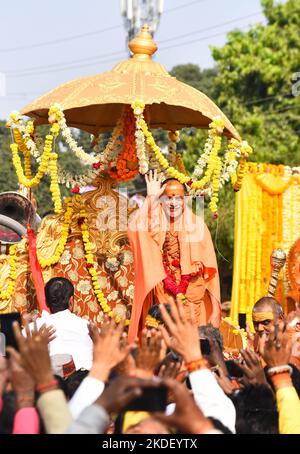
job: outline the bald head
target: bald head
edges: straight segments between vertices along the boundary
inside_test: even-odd
[[[162,186],[166,185],[165,186],[165,188],[164,195],[171,196],[175,196],[179,195],[180,196],[184,196],[185,194],[185,186],[176,179],[174,178],[168,178],[162,182]]]
[[[275,320],[276,318],[283,319],[284,317],[284,313],[282,307],[278,301],[272,297],[263,297],[255,303],[252,313],[253,324],[255,331],[261,335],[265,332],[269,333],[274,325]]]
[[[275,298],[271,297],[262,297],[262,298],[258,300],[255,304],[253,308],[253,312],[257,313],[260,312],[268,311],[269,310],[279,316],[283,315],[283,309],[281,305]]]
[[[161,198],[163,208],[167,216],[172,220],[180,217],[183,211],[185,191],[184,185],[174,178],[165,180],[162,184],[165,185],[165,189]]]

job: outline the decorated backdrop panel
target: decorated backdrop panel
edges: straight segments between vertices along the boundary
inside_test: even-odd
[[[74,285],[75,290],[73,312],[82,317],[92,320],[97,323],[101,323],[103,316],[100,306],[94,294],[92,286],[91,277],[87,270],[82,241],[78,240],[74,240],[67,244],[63,253],[58,263],[54,266],[43,270],[43,276],[45,284],[53,277],[64,277],[70,280]],[[132,303],[133,293],[134,289],[133,284],[134,275],[133,264],[133,256],[129,246],[126,245],[118,256],[104,259],[97,262],[96,266],[98,279],[104,294],[116,316],[123,317],[129,315]],[[21,312],[29,312],[37,308],[36,296],[29,269],[28,267],[24,272],[19,274],[16,283],[16,289],[12,303],[6,307],[6,310],[17,310]]]
[[[267,293],[271,273],[270,256],[274,248],[283,248],[287,254],[293,244],[300,235],[300,173],[288,167],[263,164],[249,163],[241,191],[236,194],[235,209],[235,242],[231,318],[234,322],[238,323],[238,313],[246,314],[247,319],[251,324],[251,317],[252,307],[258,299]],[[284,269],[280,275],[276,297],[285,306],[285,296],[288,290],[288,283]]]

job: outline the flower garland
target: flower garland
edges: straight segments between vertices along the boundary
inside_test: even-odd
[[[0,299],[3,300],[9,300],[12,296],[14,292],[15,286],[16,276],[17,278],[16,269],[16,254],[17,244],[16,246],[15,244],[10,246],[9,251],[9,261],[10,271],[8,280],[8,284],[6,290],[0,290]]]
[[[177,164],[177,148],[176,143],[180,140],[179,137],[179,131],[169,131],[168,134],[169,141],[168,146],[169,159],[170,165],[176,168]]]
[[[185,175],[187,175],[187,173],[182,156],[179,152],[177,152],[176,157],[176,166],[179,171]]]
[[[192,177],[193,179],[197,179],[203,175],[204,169],[207,165],[214,143],[214,137],[212,134],[211,130],[209,128],[208,134],[208,138],[204,146],[204,151],[200,156],[197,162],[193,172]]]
[[[240,142],[235,139],[231,139],[228,143],[227,150],[224,157],[224,162],[220,179],[220,183],[223,185],[231,179],[231,175],[235,173],[238,166],[238,159],[240,156]]]
[[[129,180],[133,178],[137,175],[139,167],[138,161],[136,141],[135,138],[136,130],[135,126],[134,117],[131,109],[128,107],[125,111],[124,121],[123,126],[123,137],[124,135],[123,150],[119,155],[115,166],[111,162],[109,163],[108,172],[112,178],[118,181],[125,181]],[[142,160],[141,165],[144,168],[146,165],[145,149],[142,142],[138,142],[141,143],[142,148],[139,152]]]
[[[54,203],[54,212],[56,213],[60,213],[62,209],[62,206],[60,190],[58,184],[58,178],[57,161],[58,157],[57,153],[51,153],[50,155],[49,168],[51,179],[50,190],[52,195],[52,199]]]
[[[246,159],[252,154],[253,150],[246,141],[242,141],[240,145],[239,151],[241,158],[238,168],[236,172],[232,173],[231,178],[232,185],[234,189],[237,193],[241,188],[243,179],[247,170],[247,161]]]
[[[45,140],[45,144],[43,153],[41,157],[41,162],[38,169],[36,174],[33,178],[29,179],[25,176],[22,166],[21,160],[19,156],[18,152],[19,146],[15,143],[11,144],[10,147],[12,153],[13,161],[13,165],[14,165],[19,182],[21,184],[28,188],[33,188],[39,184],[46,171],[50,157],[52,149],[53,139],[53,135],[47,135]]]
[[[97,162],[97,158],[85,152],[83,148],[78,145],[72,134],[71,129],[67,125],[66,121],[65,116],[62,109],[59,104],[55,103],[50,109],[49,114],[49,121],[56,121],[59,126],[61,130],[62,135],[71,150],[77,157],[79,159],[86,164],[92,164]]]
[[[137,127],[141,129],[146,139],[146,143],[150,146],[159,164],[169,177],[175,178],[183,184],[190,186],[190,194],[197,195],[201,190],[201,195],[210,193],[212,198],[209,206],[214,216],[217,217],[217,209],[218,195],[221,183],[221,176],[222,162],[218,154],[221,147],[222,141],[221,135],[224,128],[224,121],[219,117],[215,118],[210,124],[209,138],[206,144],[204,156],[202,161],[198,161],[193,177],[202,175],[206,166],[204,176],[199,180],[195,180],[184,173],[176,169],[174,160],[174,165],[170,165],[168,161],[163,155],[160,149],[156,144],[153,135],[149,130],[146,122],[142,115],[144,109],[144,105],[141,101],[136,101],[131,106],[135,115]],[[174,146],[172,146],[171,153],[174,153]]]
[[[69,231],[72,219],[73,213],[73,202],[71,197],[65,199],[66,210],[64,214],[64,222],[62,230],[60,234],[60,239],[56,249],[54,253],[51,257],[45,259],[38,257],[38,260],[41,267],[44,268],[55,265],[60,259],[62,255],[69,236]]]
[[[141,127],[138,121],[136,119],[136,130],[135,134],[136,144],[136,151],[139,162],[139,172],[144,175],[148,172],[149,168],[149,156],[148,156],[145,142],[145,138]],[[143,112],[142,108],[138,107],[137,106],[136,112],[139,112],[139,118],[140,118],[144,119]]]
[[[22,136],[19,130],[15,129],[14,129],[13,133],[15,141],[18,146],[18,147],[22,152],[24,156],[24,173],[26,178],[30,180],[32,179],[31,165],[30,162],[30,152],[27,148],[25,143],[23,142],[22,137]]]
[[[89,273],[91,277],[94,292],[98,301],[103,312],[108,314],[110,318],[113,317],[115,313],[111,309],[106,298],[101,290],[95,266],[94,258],[92,252],[92,247],[89,236],[87,213],[83,207],[80,211],[80,216],[78,221],[81,226],[82,236],[83,241],[84,245],[85,256]],[[117,323],[121,320],[119,316],[115,316],[115,320]],[[129,324],[129,320],[126,320],[125,324],[127,325]]]
[[[271,173],[261,173],[256,176],[256,180],[258,184],[262,187],[262,189],[266,191],[271,195],[279,195],[285,192],[290,185],[291,185],[293,180],[292,176],[286,181],[285,182],[281,176],[276,176]]]
[[[217,208],[219,189],[220,191],[220,177],[221,173],[222,163],[221,159],[218,157],[217,159],[216,157],[216,162],[212,180],[212,195],[210,200],[209,207],[210,209],[213,214],[214,218],[218,218]]]

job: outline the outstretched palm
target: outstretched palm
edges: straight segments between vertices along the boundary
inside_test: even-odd
[[[164,191],[165,189],[165,185],[161,185],[164,178],[164,174],[157,174],[157,170],[155,169],[154,171],[150,171],[148,175],[145,176],[145,179],[147,187],[147,195],[150,197],[155,197],[159,198]]]

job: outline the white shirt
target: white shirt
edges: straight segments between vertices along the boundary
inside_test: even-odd
[[[84,409],[95,403],[95,402],[100,396],[103,392],[105,387],[105,383],[93,377],[87,376],[81,383],[77,390],[68,403],[69,408],[74,420],[78,418],[78,417]]]
[[[47,311],[43,311],[40,317],[36,321],[38,329],[44,324],[48,326],[52,325],[56,330],[55,334],[56,338],[49,343],[49,353],[50,357],[61,354],[68,354],[72,356],[77,371],[81,368],[89,370],[91,369],[93,357],[93,344],[88,331],[88,321],[72,313],[68,309],[50,315]],[[33,329],[33,322],[28,326]]]
[[[212,417],[218,420],[233,433],[235,433],[236,411],[233,403],[229,397],[224,392],[209,369],[200,369],[189,374],[190,381],[195,401],[206,417]]]

